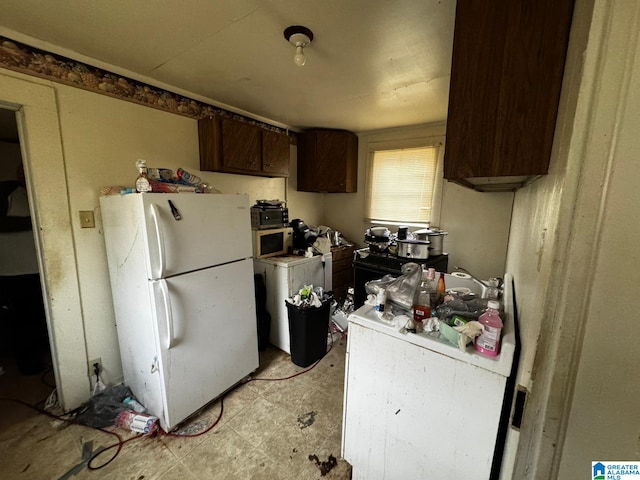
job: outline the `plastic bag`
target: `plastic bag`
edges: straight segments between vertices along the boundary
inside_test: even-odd
[[[488,299],[474,299],[466,301],[454,296],[452,299],[440,305],[436,308],[436,312],[439,319],[443,321],[448,321],[455,315],[459,315],[471,320],[476,320],[480,315],[486,311]],[[500,312],[503,313],[503,306],[500,307]]]
[[[407,312],[411,312],[413,305],[416,292],[422,280],[422,265],[410,262],[404,264],[401,269],[402,275],[392,282],[386,287],[386,294],[385,313],[388,311],[393,313],[393,310],[401,309]]]
[[[370,281],[365,283],[365,290],[367,294],[377,295],[378,291],[382,288],[386,289],[388,286],[396,280],[396,277],[386,274],[382,278]]]
[[[304,285],[302,289],[300,289],[298,293],[286,299],[285,302],[301,309],[312,308],[319,308],[327,301],[332,300],[332,295],[325,293],[323,287],[313,287],[313,285]]]
[[[125,398],[133,396],[131,389],[125,385],[117,385],[108,388],[92,396],[87,403],[83,405],[84,409],[75,417],[77,422],[91,427],[102,428],[113,425],[118,415],[122,412],[130,409],[130,407],[124,403]]]

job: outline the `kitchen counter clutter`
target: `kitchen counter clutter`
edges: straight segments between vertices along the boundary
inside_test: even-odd
[[[401,275],[402,266],[409,262],[421,264],[425,269],[430,267],[434,268],[438,271],[444,272],[448,271],[448,254],[444,253],[440,255],[431,256],[427,259],[420,259],[404,258],[388,253],[373,252],[368,248],[354,250],[353,266],[354,276],[354,304],[355,308],[361,307],[364,303],[367,297],[365,289],[366,283],[372,280],[380,278],[388,274],[393,276],[397,276]]]
[[[475,351],[473,345],[468,345],[465,353],[435,333],[408,333],[380,319],[372,305],[364,305],[349,316],[349,331],[345,383],[345,396],[342,439],[343,457],[352,465],[354,479],[379,478],[490,478],[494,458],[501,460],[504,439],[498,440],[499,425],[506,420],[502,415],[507,380],[511,374],[517,343],[514,319],[512,276],[506,273],[503,297],[504,317],[500,355],[494,358],[484,356]],[[362,438],[370,439],[363,444]]]

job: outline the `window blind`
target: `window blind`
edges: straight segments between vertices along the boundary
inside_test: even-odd
[[[431,216],[435,182],[438,147],[434,146],[423,147],[373,151],[369,172],[366,213],[368,218],[373,221],[390,222],[427,223],[431,221]]]

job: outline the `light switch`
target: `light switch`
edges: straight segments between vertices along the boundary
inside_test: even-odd
[[[79,213],[81,228],[95,228],[95,224],[94,215],[93,211],[79,211]]]

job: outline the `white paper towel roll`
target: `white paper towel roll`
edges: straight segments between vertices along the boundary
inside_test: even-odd
[[[460,272],[454,271],[456,272],[452,272],[450,275],[457,278],[466,279],[471,279],[472,277],[468,274],[461,272]]]

